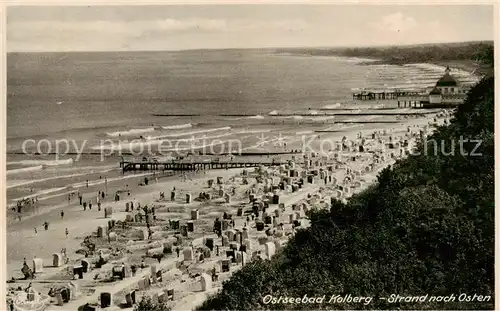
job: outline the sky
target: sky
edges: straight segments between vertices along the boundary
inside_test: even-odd
[[[232,5],[214,5],[112,6],[37,6],[7,7],[7,52],[89,51],[179,50],[194,49],[289,47],[322,47],[400,45],[424,43],[455,42],[483,40],[493,40],[493,7],[486,5],[416,5],[412,6],[392,5],[311,5],[303,4],[285,5],[281,4],[251,5],[236,4]]]

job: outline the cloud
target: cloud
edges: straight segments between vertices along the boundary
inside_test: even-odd
[[[166,19],[122,21],[105,21],[101,20],[81,21],[12,21],[7,23],[7,45],[8,51],[41,51],[94,49],[103,50],[109,50],[120,49],[124,46],[131,46],[140,45],[139,41],[164,39],[166,34],[169,39],[176,35],[190,34],[196,36],[214,34],[243,38],[253,34],[272,33],[282,34],[286,31],[303,31],[308,25],[304,21],[293,19],[258,20],[244,19],[218,19],[188,18],[180,19],[168,18]]]
[[[139,20],[127,22],[121,21],[83,21],[79,22],[61,21],[35,21],[7,23],[7,29],[8,35],[14,36],[33,33],[44,34],[53,34],[58,35],[64,33],[72,33],[76,34],[91,33],[96,33],[114,35],[139,35],[144,32],[151,31],[176,32],[194,30],[217,31],[226,30],[226,20],[198,19],[187,19],[185,20],[171,19],[145,21]]]
[[[162,32],[209,31],[215,32],[230,31],[257,30],[299,30],[304,28],[308,25],[300,20],[277,20],[271,21],[247,20],[203,19],[163,19],[159,20],[138,20],[126,22],[118,21],[85,21],[79,22],[57,21],[41,21],[15,22],[7,23],[7,33],[14,36],[20,33],[42,33],[46,32],[57,33],[90,33],[94,32],[114,34],[129,34],[138,35],[143,32],[156,31]]]
[[[235,29],[244,30],[263,30],[286,31],[301,31],[307,28],[308,24],[302,20],[286,20],[264,21],[240,20],[235,23]]]
[[[417,21],[413,17],[405,15],[400,12],[384,16],[379,22],[375,24],[376,28],[383,31],[396,32],[404,32],[409,31],[415,29],[418,25]]]
[[[163,20],[159,20],[153,23],[145,22],[136,22],[140,28],[150,30],[173,32],[178,31],[198,30],[205,31],[225,31],[227,28],[227,24],[226,20],[218,19],[188,19],[184,20],[172,19],[165,19]]]

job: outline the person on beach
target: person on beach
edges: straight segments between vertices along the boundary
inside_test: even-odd
[[[68,238],[69,232],[67,227],[65,230],[66,238]]]
[[[36,235],[37,233],[37,228],[35,226],[34,231]]]
[[[92,200],[90,200],[89,203],[89,210],[91,210],[92,206]]]
[[[64,217],[64,211],[61,211],[60,215],[62,220]]]
[[[216,270],[215,266],[214,266],[211,271],[211,273],[212,281],[214,282],[216,281],[217,273],[216,275]]]
[[[98,211],[101,211],[101,202],[99,202],[97,203],[98,209]]]
[[[177,258],[178,256],[178,259],[180,255],[180,251],[179,247],[176,247]]]
[[[87,203],[85,202],[83,202],[83,207],[84,211],[86,211]]]
[[[48,222],[44,222],[43,226],[44,226],[45,231],[47,231],[49,227],[49,223]]]
[[[83,204],[82,200],[83,202],[83,198],[81,194],[79,192],[78,194],[79,200],[79,204],[81,205]]]
[[[68,204],[69,206],[71,200],[71,196],[69,193],[68,195]]]

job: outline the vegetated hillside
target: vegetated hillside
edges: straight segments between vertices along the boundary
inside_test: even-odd
[[[221,291],[206,301],[198,310],[311,309],[494,309],[494,77],[486,77],[470,91],[466,103],[458,109],[450,125],[440,128],[416,149],[419,153],[399,161],[379,174],[378,183],[350,199],[346,205],[335,200],[330,209],[310,213],[311,226],[298,232],[271,261],[254,260],[225,282]],[[375,296],[371,304],[263,304],[263,297],[269,294],[275,296],[309,297],[326,295],[326,301],[333,294],[360,296]],[[447,303],[392,303],[379,299],[393,294],[406,295],[455,295],[455,301]],[[459,294],[491,295],[491,301],[459,302]],[[452,143],[456,143],[454,153],[449,155]],[[460,147],[460,139],[468,141]],[[477,140],[482,141],[477,149]]]
[[[478,61],[484,67],[489,67],[493,66],[493,41],[481,41],[479,42],[447,43],[448,44],[428,44],[405,46],[367,47],[345,48],[307,48],[285,49],[277,49],[276,53],[284,53],[300,55],[321,56],[339,56],[369,58],[377,59],[379,63],[394,64],[421,63],[429,62],[466,61]]]

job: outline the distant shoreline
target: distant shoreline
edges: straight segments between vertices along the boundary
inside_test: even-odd
[[[445,67],[449,66],[450,67],[469,72],[475,71],[475,75],[485,75],[493,71],[493,68],[483,66],[480,64],[472,61],[462,60],[438,61],[427,61],[423,62],[417,61],[390,60],[374,60],[372,61],[364,61],[358,64],[361,65],[392,65],[401,66],[406,65],[423,63],[435,65]]]
[[[493,70],[493,64],[491,60],[493,57],[493,41],[477,41],[475,42],[451,43],[419,44],[408,46],[393,46],[338,48],[311,48],[279,49],[275,52],[293,55],[331,57],[342,57],[362,60],[357,64],[366,65],[403,65],[423,63],[436,65],[445,67],[447,66],[470,72],[473,72],[479,76],[492,74]]]

